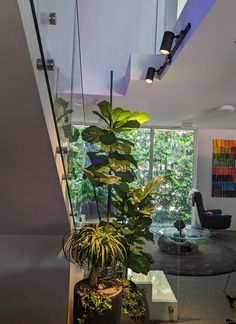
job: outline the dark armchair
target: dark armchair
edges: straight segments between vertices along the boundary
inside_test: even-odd
[[[203,228],[211,230],[211,231],[217,229],[225,229],[230,228],[232,215],[228,215],[222,214],[222,213],[221,209],[205,209],[204,207],[201,193],[199,191],[195,191],[193,195],[193,204],[196,204],[200,222],[202,227]]]

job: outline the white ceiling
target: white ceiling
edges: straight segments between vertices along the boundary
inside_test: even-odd
[[[174,126],[181,127],[183,122],[193,122],[193,127],[204,128],[235,128],[236,122],[236,113],[229,113],[215,112],[214,108],[227,104],[231,104],[236,105],[236,21],[235,17],[236,7],[236,0],[217,0],[205,18],[186,44],[161,80],[156,80],[152,85],[148,85],[142,80],[132,80],[129,85],[128,90],[125,96],[113,96],[113,106],[121,106],[135,110],[142,110],[147,111],[150,115],[150,125],[161,126]],[[105,97],[96,95],[85,95],[85,117],[87,121],[95,121],[91,116],[91,110],[95,109],[94,103]]]

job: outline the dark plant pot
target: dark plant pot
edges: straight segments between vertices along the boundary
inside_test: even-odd
[[[144,303],[145,307],[146,310],[143,318],[137,320],[131,319],[128,315],[124,314],[123,309],[122,307],[121,309],[121,319],[120,323],[123,324],[149,324],[150,320],[149,319],[149,309],[147,301],[145,297],[145,296],[144,292],[143,295],[142,302]],[[134,285],[136,290],[137,289],[140,290],[140,288],[138,288],[136,284],[132,282],[132,285]]]
[[[121,312],[122,292],[122,288],[120,288],[120,290],[115,294],[111,296],[110,296],[112,300],[112,309],[108,311],[107,311],[101,316],[96,315],[98,314],[94,314],[92,318],[86,318],[84,322],[86,324],[120,324]],[[82,318],[83,314],[83,309],[81,299],[81,295],[78,293],[80,285],[89,281],[86,279],[84,279],[75,284],[74,289],[74,301],[73,316],[74,320],[73,322],[74,324],[78,324],[80,323],[79,318]]]

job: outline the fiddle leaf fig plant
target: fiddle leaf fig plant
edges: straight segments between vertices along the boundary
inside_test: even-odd
[[[98,104],[100,112],[94,111],[93,113],[99,117],[105,124],[97,126],[90,126],[82,131],[82,137],[84,141],[96,145],[97,149],[87,153],[91,163],[84,168],[79,165],[85,176],[92,183],[94,190],[94,195],[97,206],[98,216],[101,222],[99,207],[99,198],[96,194],[96,187],[107,186],[107,204],[106,209],[107,213],[107,222],[111,222],[119,235],[125,238],[127,254],[126,262],[125,266],[130,268],[134,271],[146,274],[150,269],[152,258],[150,254],[143,252],[142,246],[146,240],[153,241],[153,235],[149,229],[151,222],[151,216],[155,209],[153,202],[155,189],[164,183],[164,177],[157,177],[151,180],[143,187],[134,186],[135,174],[137,167],[137,162],[132,154],[132,150],[135,144],[125,138],[125,133],[129,132],[140,127],[140,125],[148,121],[149,117],[147,113],[143,112],[133,112],[119,107],[112,109],[110,103],[104,100]]]

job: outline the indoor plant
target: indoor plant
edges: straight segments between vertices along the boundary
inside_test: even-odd
[[[118,282],[112,281],[111,278],[107,278],[106,272],[108,268],[113,268],[119,263],[124,264],[126,256],[126,250],[123,243],[123,239],[115,230],[112,224],[104,222],[100,222],[96,224],[88,224],[78,230],[73,231],[71,236],[69,232],[64,238],[63,247],[64,252],[67,259],[82,267],[89,269],[88,279],[82,280],[75,285],[74,294],[74,323],[79,323],[79,319],[83,319],[89,323],[96,321],[96,323],[109,323],[112,319],[115,323],[119,323],[120,313],[120,307],[116,304],[116,312],[112,306],[116,303],[121,304],[122,285]],[[103,280],[99,280],[99,275],[102,276]]]
[[[150,119],[146,112],[131,112],[119,107],[113,109],[107,101],[103,101],[98,104],[100,112],[93,111],[106,124],[102,126],[88,126],[82,133],[83,140],[92,144],[99,145],[98,149],[87,153],[91,160],[91,164],[82,169],[87,178],[91,181],[94,191],[95,198],[97,205],[98,218],[101,220],[99,208],[99,198],[96,194],[96,187],[107,185],[108,189],[107,198],[107,221],[109,222],[112,215],[113,218],[112,223],[116,228],[126,239],[127,244],[127,266],[136,272],[141,272],[145,274],[149,271],[152,260],[151,255],[143,252],[141,247],[136,244],[140,245],[144,244],[144,239],[153,241],[153,234],[148,230],[151,223],[151,216],[155,209],[153,202],[153,191],[164,182],[164,177],[157,177],[151,180],[143,187],[136,187],[131,184],[135,179],[135,168],[137,168],[137,163],[132,154],[132,150],[134,143],[125,139],[124,134],[140,127],[140,124],[144,123]]]
[[[135,169],[137,165],[136,161],[131,153],[134,144],[126,139],[123,134],[133,130],[139,128],[140,124],[145,122],[150,119],[147,114],[143,112],[131,112],[119,107],[112,109],[111,105],[106,101],[102,101],[98,105],[100,112],[93,111],[105,124],[101,126],[90,126],[84,129],[82,133],[82,137],[84,141],[96,146],[96,149],[88,152],[87,153],[91,163],[84,167],[78,164],[86,178],[90,181],[93,188],[94,198],[96,202],[99,225],[96,225],[100,230],[103,228],[105,232],[109,229],[115,235],[120,252],[117,261],[125,267],[129,267],[134,271],[146,274],[149,270],[152,259],[151,255],[143,252],[142,246],[145,240],[153,240],[153,234],[148,230],[151,223],[151,216],[154,210],[153,199],[153,191],[165,181],[162,177],[157,177],[151,180],[143,187],[135,187],[132,183],[135,178]],[[84,265],[85,258],[90,269],[90,287],[95,288],[99,288],[99,282],[91,281],[92,269],[97,267],[96,274],[103,272],[107,267],[118,265],[109,258],[102,260],[101,248],[96,249],[92,247],[94,240],[93,236],[90,236],[90,240],[85,243],[85,240],[76,240],[76,236],[80,237],[82,232],[95,227],[95,225],[88,225],[83,229],[75,229],[69,241],[65,240],[64,251],[68,259],[80,264]],[[97,195],[97,188],[107,186],[106,221],[102,220],[100,209],[99,195]],[[109,280],[119,286],[120,281],[114,280],[114,276],[110,276]],[[90,249],[94,254],[93,259],[87,254]],[[98,244],[106,246],[105,241]],[[127,292],[128,284],[124,290]],[[123,300],[128,300],[128,298],[123,298]],[[85,305],[89,305],[88,300]],[[95,296],[93,295],[90,300]]]

